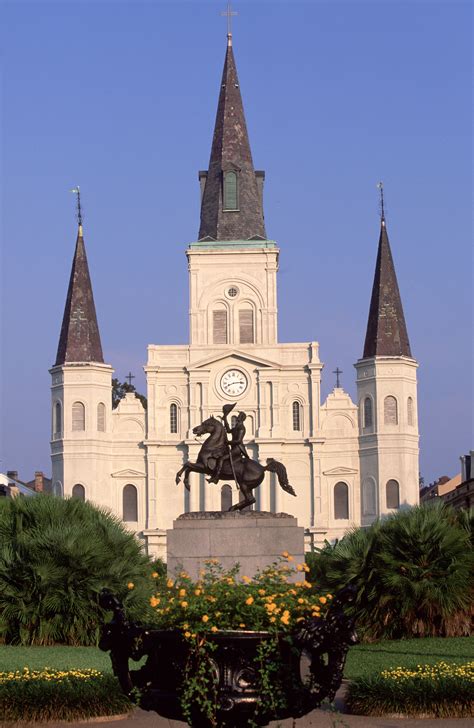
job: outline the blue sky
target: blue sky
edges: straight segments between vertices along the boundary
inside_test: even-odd
[[[266,170],[265,209],[267,232],[281,247],[279,282],[279,337],[281,341],[320,341],[324,397],[334,387],[334,368],[343,369],[342,385],[355,398],[355,362],[362,354],[379,232],[377,180],[384,180],[388,228],[413,354],[418,359],[421,472],[426,481],[459,471],[458,457],[473,447],[472,312],[473,288],[471,210],[472,47],[471,2],[452,1],[346,1],[235,1],[234,46],[255,165]],[[76,235],[72,186],[81,185],[85,215],[85,237],[105,358],[122,378],[131,369],[142,392],[148,343],[186,343],[188,331],[186,244],[196,239],[199,225],[198,170],[207,168],[225,47],[224,2],[194,0],[14,2],[0,4],[2,64],[2,249],[2,425],[0,470],[15,469],[27,480],[37,468],[50,473],[50,368],[55,357]]]

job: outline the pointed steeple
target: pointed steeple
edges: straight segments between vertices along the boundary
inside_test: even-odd
[[[232,44],[232,34],[228,33],[225,59],[208,172],[199,174],[206,179],[202,198],[199,240],[206,238],[217,240],[245,240],[255,238],[266,239],[261,189],[264,175],[260,172],[255,172],[253,164]]]
[[[55,366],[61,365],[73,362],[104,362],[88,266],[83,236],[82,224],[79,224],[76,244],[59,342]]]
[[[363,358],[369,358],[377,356],[401,356],[412,357],[401,299],[387,232],[382,194],[382,204],[381,225],[377,258],[364,349]]]

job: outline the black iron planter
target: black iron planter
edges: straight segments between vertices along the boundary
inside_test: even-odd
[[[223,631],[206,634],[204,653],[206,663],[203,675],[208,687],[208,700],[214,709],[212,718],[199,701],[193,704],[190,715],[183,711],[189,679],[198,668],[203,652],[197,652],[179,630],[160,630],[126,621],[121,603],[106,589],[101,596],[101,606],[114,614],[112,622],[104,626],[100,646],[102,650],[110,652],[114,672],[120,683],[122,690],[146,710],[153,710],[165,717],[181,720],[188,718],[194,726],[244,726],[250,717],[256,724],[265,725],[269,720],[302,716],[319,706],[323,700],[332,700],[341,683],[347,650],[356,640],[353,620],[344,613],[344,607],[355,599],[355,590],[349,586],[337,593],[324,619],[306,619],[292,634],[276,635],[269,632]],[[130,659],[137,661],[146,657],[146,663],[139,668],[131,671],[129,664]]]

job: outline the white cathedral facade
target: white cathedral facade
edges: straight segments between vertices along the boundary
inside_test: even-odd
[[[350,526],[370,524],[375,518],[418,502],[417,362],[412,358],[383,212],[378,253],[363,356],[357,363],[357,403],[339,386],[321,403],[321,367],[318,342],[280,343],[278,339],[277,278],[280,249],[275,241],[267,239],[263,213],[263,172],[254,170],[233,51],[229,34],[208,171],[201,171],[201,222],[198,240],[187,247],[189,278],[189,345],[149,345],[146,367],[148,410],[130,393],[112,410],[112,366],[104,362],[81,226],[78,235],[56,361],[52,369],[52,484],[56,494],[83,498],[110,509],[144,540],[148,553],[166,558],[166,531],[183,511],[220,510],[232,498],[234,504],[240,498],[234,483],[207,484],[202,476],[192,473],[190,492],[175,484],[175,475],[186,460],[195,461],[200,447],[191,429],[211,415],[220,416],[224,403],[236,403],[235,412],[245,411],[248,454],[264,464],[269,457],[285,463],[296,499],[279,488],[274,474],[269,473],[256,493],[256,509],[291,513],[305,529],[307,549],[342,536]]]

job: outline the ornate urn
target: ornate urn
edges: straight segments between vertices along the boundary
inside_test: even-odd
[[[207,651],[206,660],[208,699],[215,707],[213,721],[198,700],[187,711],[183,709],[183,697],[186,693],[187,682],[199,668],[190,643],[179,630],[161,630],[126,621],[121,603],[106,589],[101,596],[102,608],[113,611],[113,620],[104,626],[100,646],[103,651],[110,651],[113,669],[123,691],[145,710],[153,710],[167,718],[185,720],[196,726],[244,726],[249,718],[261,726],[270,720],[302,716],[319,706],[323,700],[332,700],[341,683],[348,647],[356,641],[353,620],[344,613],[344,608],[355,598],[355,590],[349,586],[337,593],[324,619],[306,619],[292,634],[276,636],[268,632],[226,630],[206,635]],[[268,674],[265,655],[271,654],[265,646],[272,648],[273,678],[278,699],[274,701],[265,686],[265,678]],[[144,658],[146,662],[136,669],[131,669],[130,660],[139,661]]]

